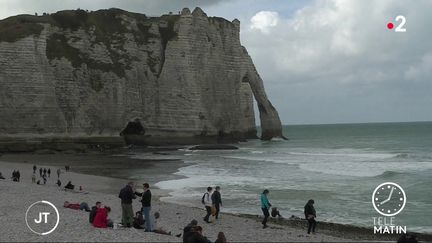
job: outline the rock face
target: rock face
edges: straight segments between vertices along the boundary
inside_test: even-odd
[[[237,19],[231,22],[221,18],[208,17],[201,9],[197,8],[192,12],[185,8],[179,15],[164,15],[160,17],[150,17],[117,9],[101,10],[94,12],[87,12],[82,10],[64,11],[38,17],[27,15],[16,16],[0,21],[0,138],[87,137],[118,137],[122,131],[139,131],[135,135],[148,141],[181,140],[185,138],[228,137],[236,139],[256,138],[253,102],[254,96],[258,104],[262,127],[262,138],[282,137],[281,123],[277,112],[266,96],[262,80],[245,48],[241,46],[239,37],[240,23]]]

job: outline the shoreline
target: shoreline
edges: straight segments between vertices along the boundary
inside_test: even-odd
[[[93,176],[70,172],[63,173],[60,177],[64,179],[81,182],[89,186],[84,187],[89,194],[68,192],[61,190],[54,184],[55,180],[51,178],[46,185],[37,185],[31,183],[32,166],[28,164],[5,162],[3,157],[0,161],[1,171],[7,178],[14,169],[20,169],[22,182],[14,182],[9,179],[0,181],[0,191],[9,196],[0,198],[0,223],[5,227],[0,227],[0,241],[42,241],[46,242],[61,241],[111,241],[122,241],[179,242],[183,239],[173,236],[169,236],[152,233],[147,233],[142,230],[121,228],[117,229],[96,229],[88,223],[88,213],[69,209],[62,207],[64,201],[77,202],[86,202],[91,206],[97,201],[101,201],[104,205],[112,207],[110,217],[115,223],[119,223],[121,218],[120,202],[116,194],[106,193],[106,185],[114,186],[117,192],[126,184],[126,180],[97,176]],[[224,232],[229,242],[252,242],[261,241],[266,242],[270,240],[276,242],[296,241],[309,242],[345,242],[354,240],[348,238],[331,236],[323,234],[307,235],[305,230],[270,224],[270,228],[263,230],[261,224],[250,219],[233,215],[222,213],[220,219],[210,224],[203,223],[202,218],[205,213],[204,209],[189,207],[153,200],[152,211],[158,211],[162,214],[158,222],[158,226],[175,235],[181,233],[183,228],[193,219],[197,219],[199,223],[203,228],[203,234],[212,241],[216,240],[218,232]],[[53,233],[46,236],[38,236],[31,232],[26,226],[24,215],[29,205],[39,200],[45,200],[57,205],[61,218],[58,228]],[[139,200],[133,200],[133,209],[138,210],[141,206]],[[154,194],[159,194],[158,190],[151,189]]]
[[[356,226],[323,222],[319,222],[317,235],[319,239],[327,238],[325,241],[341,241],[351,241],[378,240],[382,241],[391,240],[397,240],[398,236],[392,235],[374,235],[372,229],[364,228]],[[93,175],[71,172],[65,174],[86,181],[94,181],[94,185],[84,187],[92,192],[99,193],[107,193],[112,197],[129,181],[125,179],[101,176],[92,174]],[[305,233],[306,222],[301,220],[276,220],[270,217],[269,221],[271,228],[279,230],[282,229],[290,231],[296,231],[297,234],[294,241],[315,241],[314,238],[309,238]],[[167,192],[159,189],[152,188],[155,198],[154,203],[170,208],[168,211],[181,208],[187,211],[198,211],[202,214],[203,209],[191,206],[181,205],[160,200],[159,198],[166,195]],[[12,167],[19,167],[22,175],[22,176],[31,174],[32,161],[26,163],[10,162],[4,162],[9,156],[2,156],[0,159],[0,170],[7,179],[9,174],[2,168],[7,168],[12,170]],[[222,216],[229,216],[241,221],[260,221],[260,215],[254,215],[230,213],[222,213]],[[432,234],[415,233],[420,240],[432,241]],[[52,176],[56,178],[55,171],[56,169],[52,169]],[[26,168],[27,172],[23,173],[21,170]],[[260,231],[260,222],[256,222]],[[188,223],[187,219],[184,225],[179,225],[183,227]],[[200,217],[196,217],[201,225]],[[30,181],[30,175],[26,179]],[[103,187],[104,183],[109,187]],[[32,153],[27,156],[34,156]],[[162,216],[165,213],[161,210]],[[134,206],[135,210],[139,207]],[[81,155],[85,157],[90,155]],[[177,235],[177,232],[172,233]],[[185,214],[191,214],[190,212]],[[127,158],[133,160],[135,159]]]

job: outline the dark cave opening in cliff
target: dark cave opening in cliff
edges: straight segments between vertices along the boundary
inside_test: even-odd
[[[145,130],[143,126],[139,120],[137,119],[138,120],[128,122],[127,126],[121,131],[120,136],[135,135],[143,135],[145,134]]]

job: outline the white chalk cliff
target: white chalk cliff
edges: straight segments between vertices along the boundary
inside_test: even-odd
[[[181,13],[152,17],[116,9],[87,12],[82,10],[66,11],[40,16],[20,15],[0,21],[0,137],[110,137],[118,137],[131,120],[138,122],[144,129],[146,139],[173,139],[223,136],[238,139],[252,138],[256,136],[256,129],[253,105],[253,97],[258,103],[262,129],[262,140],[282,136],[281,123],[277,112],[267,97],[262,80],[245,48],[241,45],[239,36],[240,24],[239,20],[230,21],[220,18],[207,16],[199,7],[192,12],[185,8]]]

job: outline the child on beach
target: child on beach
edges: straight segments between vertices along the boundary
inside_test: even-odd
[[[307,203],[304,208],[304,211],[305,217],[308,222],[308,229],[307,233],[310,234],[310,232],[314,233],[315,232],[316,222],[315,217],[316,219],[316,211],[314,207],[314,200],[312,199],[310,199]]]
[[[278,209],[276,208],[278,207],[273,207],[271,212],[271,216],[275,218],[275,217],[282,218],[283,218]]]

